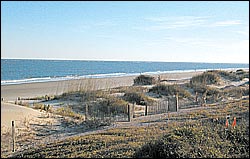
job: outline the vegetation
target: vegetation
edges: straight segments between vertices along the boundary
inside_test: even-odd
[[[182,101],[189,103],[193,102],[197,92],[199,94],[205,95],[208,102],[202,109],[183,113],[171,114],[170,116],[161,118],[154,121],[148,118],[134,126],[119,128],[114,128],[90,135],[72,137],[58,141],[54,140],[53,142],[39,145],[36,147],[15,153],[11,157],[15,158],[26,157],[30,158],[37,157],[75,157],[95,157],[113,158],[118,157],[155,158],[204,157],[231,157],[249,157],[249,97],[240,98],[242,95],[249,96],[249,82],[237,87],[231,86],[221,89],[209,84],[219,84],[221,80],[239,80],[247,76],[245,71],[239,69],[235,72],[216,71],[208,71],[198,76],[193,77],[188,84],[173,85],[159,84],[155,85],[155,80],[153,77],[142,75],[138,77],[134,80],[134,86],[125,86],[113,89],[99,90],[84,90],[67,92],[59,96],[48,98],[43,98],[49,100],[54,99],[71,101],[77,104],[61,107],[52,112],[63,116],[61,125],[70,126],[74,124],[78,129],[91,130],[103,126],[111,125],[113,118],[127,116],[127,107],[128,103],[135,103],[138,105],[144,105],[147,103],[154,102],[154,98],[147,95],[172,96],[178,94],[180,98],[186,98],[178,103],[180,107]],[[230,127],[225,131],[225,116],[237,117],[237,125],[234,129]],[[33,107],[37,109],[46,110],[46,105],[37,103]],[[154,85],[151,89],[142,85]],[[225,101],[220,100],[227,98],[231,100]],[[144,126],[144,122],[151,125]],[[160,101],[162,99],[155,99]]]
[[[223,90],[224,96],[231,97],[236,97],[241,98],[243,94],[243,90],[239,87],[228,87],[230,88],[226,88]]]
[[[192,95],[189,92],[177,85],[171,85],[159,84],[155,86],[150,89],[149,92],[157,93],[158,94],[168,96],[176,95],[178,93],[179,96],[182,97],[189,97]]]
[[[207,72],[209,72],[214,73],[225,79],[233,81],[238,81],[243,79],[244,78],[249,78],[249,72],[245,71],[241,69],[237,70],[235,71],[237,72],[232,72],[231,70],[231,72],[220,70],[212,70]]]
[[[206,158],[233,158],[237,157],[244,158],[249,158],[249,125],[239,122],[237,127],[234,129],[224,130],[224,124],[215,122],[210,122],[210,120],[206,120],[204,123],[196,122],[188,124],[183,127],[179,127],[170,133],[164,136],[160,139],[155,141],[150,142],[142,147],[140,150],[135,153],[134,157],[139,158],[195,158],[199,157]]]
[[[51,114],[52,110],[52,106],[43,104],[41,103],[34,103],[34,104],[33,108],[36,109],[40,109],[42,111],[43,110],[47,112],[50,112]]]
[[[203,94],[207,92],[209,87],[207,85],[198,83],[194,83],[196,84],[192,84],[191,87],[194,91],[195,92]]]
[[[90,111],[94,112],[95,110],[99,110],[101,112],[105,114],[110,114],[108,115],[113,114],[113,115],[122,114],[126,114],[127,112],[127,102],[121,99],[115,98],[107,98],[109,99],[105,99],[99,102],[99,104],[92,107]]]
[[[61,115],[64,116],[72,117],[76,119],[81,119],[85,118],[84,115],[76,113],[71,109],[73,108],[67,107],[63,107],[56,109],[55,114]]]
[[[200,84],[206,85],[211,84],[217,84],[220,80],[220,78],[218,74],[210,71],[210,72],[208,71],[206,72],[205,72],[200,75],[195,76],[191,78],[190,83],[191,85]]]
[[[240,157],[249,158],[249,99],[245,99],[247,100],[228,102],[220,104],[214,104],[206,106],[211,109],[195,110],[186,114],[172,115],[169,118],[170,122],[166,125],[165,118],[161,120],[163,122],[153,124],[149,126],[145,126],[124,128],[114,128],[100,133],[89,135],[73,137],[59,141],[55,141],[48,144],[43,144],[21,152],[16,153],[11,156],[13,158],[30,158],[39,157],[43,158],[60,157],[86,157],[97,158],[102,157],[106,158],[127,157],[135,157],[139,158],[148,157],[160,157],[164,158],[171,157],[209,157],[242,158]],[[236,116],[237,118],[237,124],[234,130],[230,125],[225,133],[225,115]]]
[[[153,103],[153,100],[151,99],[143,93],[132,92],[129,92],[125,93],[123,97],[124,99],[125,100],[131,103],[136,103],[138,105],[145,105],[146,103],[149,104]]]
[[[141,75],[139,76],[134,79],[134,85],[151,85],[156,84],[156,81],[154,77],[147,75]]]

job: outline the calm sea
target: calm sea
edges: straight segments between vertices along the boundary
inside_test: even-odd
[[[229,69],[233,68],[237,69],[244,68],[249,68],[249,64],[241,64],[219,63],[201,63],[179,62],[148,62],[116,61],[93,61],[71,60],[47,60],[5,59],[1,59],[1,85],[13,84],[28,83],[36,82],[55,81],[71,79],[88,78],[102,78],[109,77],[124,76],[144,74],[155,74],[171,72],[194,71],[216,69]]]

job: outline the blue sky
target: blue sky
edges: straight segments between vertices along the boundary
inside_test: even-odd
[[[96,60],[142,61],[190,62],[208,62],[231,63],[249,63],[249,1],[237,2],[227,1],[209,2],[183,1],[179,2],[175,1],[143,1],[139,2],[127,1],[120,1],[72,2],[68,1],[56,2],[1,2],[1,58],[20,58],[63,59]]]

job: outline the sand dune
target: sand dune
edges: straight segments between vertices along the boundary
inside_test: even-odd
[[[51,82],[35,83],[23,84],[9,85],[5,85],[1,86],[1,97],[2,97],[7,101],[13,101],[17,99],[17,97],[34,97],[48,95],[56,95],[73,90],[77,90],[81,88],[86,89],[99,89],[112,88],[120,86],[129,86],[133,85],[133,80],[137,77],[135,76],[127,76],[125,77],[114,77],[110,78],[88,79],[73,80],[61,81]],[[190,72],[170,73],[160,74],[161,78],[161,79],[170,80],[183,79],[190,78],[195,75],[202,73],[201,71],[196,71],[198,72]],[[158,75],[153,75],[157,79]]]
[[[18,124],[22,123],[25,119],[29,120],[33,118],[35,118],[41,115],[41,112],[38,111],[31,108],[29,108],[17,105],[1,102],[1,127],[10,128],[11,126],[11,121],[13,120]]]
[[[65,81],[50,82],[38,83],[20,84],[12,85],[7,85],[1,86],[1,97],[4,98],[4,102],[1,102],[1,128],[11,128],[11,121],[14,120],[19,123],[23,123],[25,119],[33,119],[31,120],[37,119],[38,116],[41,116],[41,112],[29,108],[8,103],[6,102],[15,101],[19,97],[24,97],[26,98],[31,97],[35,97],[47,95],[56,95],[73,90],[76,90],[80,88],[92,90],[118,87],[119,86],[129,86],[133,85],[133,81],[137,76],[128,76],[124,77],[114,77],[110,78],[92,79],[71,80]],[[190,78],[195,75],[202,73],[203,72],[181,72],[179,73],[166,73],[160,75],[162,80],[183,79]],[[158,75],[153,75],[157,79]]]

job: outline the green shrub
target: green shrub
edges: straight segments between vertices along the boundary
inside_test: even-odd
[[[127,113],[127,102],[121,99],[115,98],[108,98],[110,99],[105,99],[99,102],[99,104],[93,107],[92,112],[95,112],[93,111],[98,110],[106,114],[115,114],[113,115]]]
[[[233,71],[232,73],[225,71],[218,71],[218,73],[220,76],[226,78],[224,79],[228,79],[234,81],[240,80],[239,79],[239,78]]]
[[[152,100],[148,97],[143,94],[143,93],[132,92],[128,92],[124,94],[123,99],[131,103],[135,103],[139,105],[145,105],[145,102],[149,104],[150,103],[154,101]]]
[[[242,95],[245,96],[249,95],[249,87],[245,88],[242,88]]]
[[[178,93],[179,96],[182,97],[189,97],[192,95],[189,92],[177,85],[171,85],[159,84],[155,86],[150,89],[149,92],[157,93],[157,94],[169,96],[176,95]]]
[[[234,97],[238,97],[238,98],[242,97],[243,93],[245,93],[246,95],[247,91],[243,91],[243,89],[239,87],[230,87],[225,89],[224,88],[223,92],[225,96]]]
[[[39,109],[44,110],[44,104],[40,103],[34,103],[34,109]]]
[[[149,142],[136,151],[133,157],[138,158],[226,158],[224,157],[231,158],[249,158],[249,124],[244,123],[239,121],[235,129],[229,129],[225,134],[224,126],[224,122],[220,123],[216,122],[211,122],[211,120],[202,121],[202,125],[198,123],[189,124],[185,126],[177,128],[161,138],[157,140]]]
[[[240,74],[244,74],[246,72],[242,69],[238,69],[237,71],[236,69],[236,74],[239,75]]]
[[[207,85],[195,83],[196,84],[191,85],[191,88],[193,88],[194,92],[197,92],[202,94],[208,91],[208,86]]]
[[[134,79],[134,85],[151,85],[156,83],[156,81],[154,77],[147,75],[141,75],[137,77]]]
[[[195,76],[191,78],[190,83],[191,85],[200,84],[205,84],[203,85],[212,84],[216,84],[218,83],[220,79],[219,75],[213,72],[205,72],[200,75]]]
[[[239,75],[239,79],[241,80],[245,78],[249,78],[249,72],[244,72],[240,74]]]
[[[217,70],[207,71],[209,72],[218,74],[219,76],[232,81],[238,81],[243,79],[244,78],[249,78],[249,72],[245,71],[241,69],[237,70],[236,71],[236,72],[229,71],[231,72],[221,70]]]
[[[84,118],[84,116],[73,111],[72,108],[71,108],[67,106],[68,107],[61,107],[56,109],[55,113],[59,115],[71,117],[78,119],[80,119]]]

